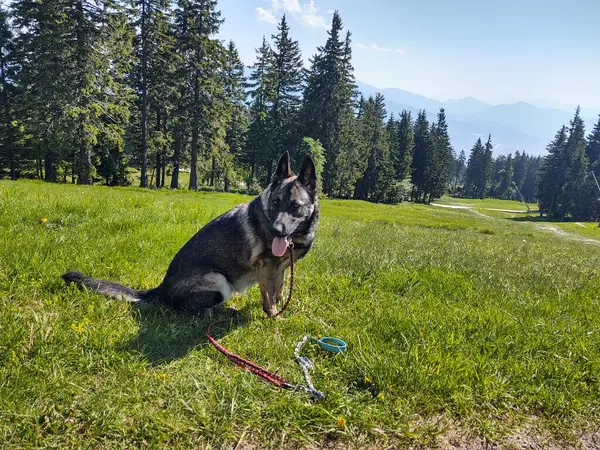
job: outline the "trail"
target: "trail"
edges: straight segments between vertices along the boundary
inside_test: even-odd
[[[548,223],[542,224],[535,224],[535,227],[540,230],[546,232],[551,233],[557,236],[574,241],[600,246],[600,240],[585,237],[578,234],[568,232],[558,227]],[[495,218],[484,214],[470,206],[450,205],[446,205],[434,203],[430,203],[431,206],[444,208],[466,210],[489,219],[495,219]],[[526,213],[526,211],[510,210],[490,208],[483,208],[487,211],[498,211],[510,213]]]

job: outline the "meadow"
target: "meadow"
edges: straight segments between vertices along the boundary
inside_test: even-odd
[[[500,212],[493,209],[526,210],[522,204],[446,199],[440,203],[468,205],[468,210],[409,204],[378,205],[355,201],[322,200],[322,219],[313,251],[297,264],[294,297],[282,320],[265,319],[257,286],[230,302],[240,313],[215,329],[214,334],[224,346],[298,383],[304,381],[292,354],[295,345],[305,334],[337,336],[349,343],[346,354],[328,355],[312,345],[304,352],[314,360],[313,382],[327,397],[316,404],[302,392],[282,391],[233,365],[207,343],[204,333],[210,318],[188,316],[157,307],[138,307],[65,286],[59,275],[69,269],[143,289],[158,286],[174,253],[206,222],[249,197],[231,194],[61,185],[30,181],[0,181],[0,440],[5,448],[316,448],[481,447],[488,444],[517,449],[520,442],[540,443],[541,447],[595,446],[600,422],[600,235],[597,224],[553,224],[539,221],[534,214]]]

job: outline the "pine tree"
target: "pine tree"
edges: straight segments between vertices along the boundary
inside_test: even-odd
[[[398,136],[398,141],[397,152],[394,159],[395,165],[395,171],[396,179],[400,181],[404,180],[411,175],[410,174],[414,147],[414,135],[412,119],[410,111],[403,110],[401,114],[397,132]]]
[[[512,191],[511,186],[514,172],[513,167],[513,162],[512,155],[509,154],[505,159],[503,166],[500,172],[500,178],[496,194],[496,198],[509,199]]]
[[[16,41],[17,52],[23,68],[17,81],[22,87],[28,117],[26,127],[31,136],[30,146],[38,150],[36,158],[44,158],[44,167],[39,166],[38,173],[43,173],[46,180],[53,181],[57,179],[59,164],[66,159],[77,163],[77,181],[82,184],[92,184],[94,176],[93,153],[97,148],[99,139],[102,135],[119,140],[123,135],[127,122],[130,97],[123,80],[128,69],[131,46],[124,13],[120,3],[107,0],[58,0],[42,4],[29,0],[19,0],[13,4],[15,26],[21,31]],[[77,151],[71,154],[69,149],[74,147]]]
[[[536,182],[538,174],[541,164],[541,157],[530,157],[527,166],[527,172],[521,190],[523,196],[527,202],[532,202],[535,200],[536,190]]]
[[[304,134],[322,142],[326,150],[326,165],[323,176],[323,191],[328,193],[346,183],[340,183],[340,178],[353,178],[346,170],[351,170],[356,165],[352,155],[357,156],[355,150],[345,145],[353,141],[352,132],[348,126],[353,117],[354,95],[355,87],[352,63],[351,34],[347,33],[345,39],[342,38],[343,22],[337,10],[333,15],[331,28],[328,32],[328,38],[324,46],[318,48],[318,53],[312,58],[303,103]]]
[[[362,139],[365,143],[364,172],[356,184],[354,197],[358,199],[379,202],[387,201],[394,177],[393,166],[390,161],[389,146],[389,140],[384,123],[386,115],[384,96],[377,94],[375,98],[370,97],[364,106],[364,111],[360,119],[361,123]]]
[[[215,39],[222,21],[220,11],[216,10],[217,2],[213,0],[178,0],[175,12],[175,31],[177,42],[177,48],[182,61],[183,69],[187,77],[185,81],[189,88],[185,92],[186,97],[181,100],[186,106],[186,115],[191,132],[190,177],[189,189],[194,190],[198,189],[198,158],[201,147],[208,148],[211,144],[206,141],[213,130],[213,121],[223,120],[221,116],[213,113],[218,106],[216,102],[222,88],[220,84],[220,70],[223,64],[222,57],[224,53],[219,40]]]
[[[0,169],[4,166],[9,168],[10,178],[16,181],[18,167],[21,163],[20,158],[20,149],[19,140],[20,128],[17,122],[17,113],[16,109],[17,93],[18,88],[15,84],[15,79],[19,69],[16,59],[14,44],[14,37],[10,27],[8,13],[4,8],[0,6],[0,109]]]
[[[272,51],[265,37],[263,37],[262,46],[256,49],[256,60],[253,66],[248,85],[250,101],[250,123],[245,151],[242,160],[249,168],[248,187],[255,183],[259,166],[266,166],[273,153],[268,117],[270,102],[272,95],[268,78],[268,71],[271,64]]]
[[[482,178],[479,187],[478,198],[484,198],[490,186],[492,172],[493,156],[493,146],[491,140],[491,135],[489,135],[485,146],[482,171]]]
[[[70,118],[67,114],[71,97],[70,93],[76,89],[74,79],[67,63],[67,50],[72,48],[66,45],[66,37],[72,33],[72,21],[61,20],[62,9],[71,6],[65,1],[49,2],[42,8],[40,4],[31,0],[22,0],[13,3],[13,16],[15,28],[21,30],[15,40],[15,52],[22,69],[18,73],[16,82],[22,88],[22,101],[20,107],[24,119],[25,133],[31,137],[26,144],[26,150],[36,163],[36,173],[41,179],[43,175],[47,181],[55,180],[56,161],[61,143],[68,141],[69,129],[73,128]],[[42,167],[42,157],[44,161],[45,172]]]
[[[139,117],[139,150],[135,153],[139,154],[140,166],[140,187],[149,187],[148,173],[150,157],[153,152],[155,159],[156,187],[164,186],[164,175],[167,157],[167,149],[170,139],[169,121],[177,95],[176,84],[173,82],[177,63],[177,56],[171,21],[170,0],[135,0],[139,15],[135,24],[139,32],[135,40],[135,53],[139,62],[135,72],[135,85],[138,96]]]
[[[567,140],[567,130],[564,125],[556,134],[554,140],[546,147],[548,154],[542,162],[538,176],[537,185],[537,196],[539,204],[540,213],[555,218],[558,214],[558,201],[563,188],[566,168],[565,148]]]
[[[448,133],[448,127],[444,108],[441,108],[438,114],[437,121],[432,128],[431,136],[432,140],[432,146],[428,155],[426,166],[426,180],[428,201],[430,202],[434,199],[442,196],[450,179],[453,157],[453,151]]]
[[[580,108],[578,107],[574,117],[571,121],[570,125],[569,136],[565,144],[564,159],[564,165],[566,169],[564,176],[564,183],[561,191],[558,196],[558,202],[557,215],[562,219],[570,215],[580,218],[585,207],[580,204],[582,200],[586,202],[585,188],[587,183],[588,178],[587,161],[585,155],[586,144],[584,123],[580,115]]]
[[[586,153],[589,163],[589,169],[596,173],[596,177],[600,178],[600,115],[599,118],[587,140]]]
[[[224,179],[224,190],[228,192],[231,180],[235,177],[234,164],[239,160],[245,146],[246,137],[248,125],[248,116],[245,104],[246,98],[246,79],[244,73],[244,66],[240,59],[237,49],[232,41],[230,41],[227,48],[224,72],[224,88],[225,100],[227,107],[227,116],[225,142],[225,147],[226,151],[221,156],[221,163],[223,167]]]
[[[482,194],[482,187],[483,173],[485,161],[485,151],[480,138],[478,138],[475,145],[471,151],[466,170],[464,186],[464,192],[467,197],[474,198],[479,198]]]
[[[414,126],[414,149],[411,168],[412,168],[411,178],[414,188],[412,197],[414,201],[425,201],[427,186],[427,181],[426,174],[429,155],[431,154],[433,146],[429,123],[426,116],[426,112],[422,109],[419,113]]]
[[[458,190],[459,185],[463,182],[465,175],[467,167],[466,166],[466,156],[464,150],[461,151],[457,159],[455,160],[453,178],[453,191],[456,193]]]
[[[270,128],[272,135],[272,152],[266,162],[267,175],[266,182],[270,181],[274,162],[279,155],[286,151],[295,149],[300,145],[298,121],[303,79],[303,69],[302,58],[299,43],[289,36],[290,29],[284,14],[278,26],[278,33],[272,36],[274,43],[273,51],[267,73],[267,78],[269,85],[270,101],[269,116]]]

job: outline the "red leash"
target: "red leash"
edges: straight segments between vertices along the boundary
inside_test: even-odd
[[[206,336],[210,343],[219,351],[235,364],[248,370],[258,376],[280,388],[295,388],[295,386],[291,385],[282,377],[260,366],[233,353],[221,345],[211,336],[210,332],[213,325],[222,321],[216,320],[210,324],[206,331]],[[293,242],[290,242],[289,246],[290,250],[290,285],[289,294],[287,299],[280,311],[275,314],[275,317],[280,316],[290,303],[292,297],[294,276],[294,265]]]
[[[215,321],[210,324],[206,331],[206,335],[210,343],[214,345],[216,349],[222,353],[231,361],[235,364],[246,369],[278,387],[285,388],[292,388],[293,386],[288,383],[284,378],[264,368],[229,351],[215,340],[210,334],[211,327],[221,321]]]

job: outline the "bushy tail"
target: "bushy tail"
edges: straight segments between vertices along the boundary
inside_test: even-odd
[[[84,287],[89,289],[96,293],[102,294],[120,300],[125,300],[129,302],[148,304],[156,304],[160,303],[159,288],[148,290],[136,290],[113,282],[91,278],[86,276],[79,272],[71,271],[62,275],[62,278],[69,284],[74,283],[80,288]]]

